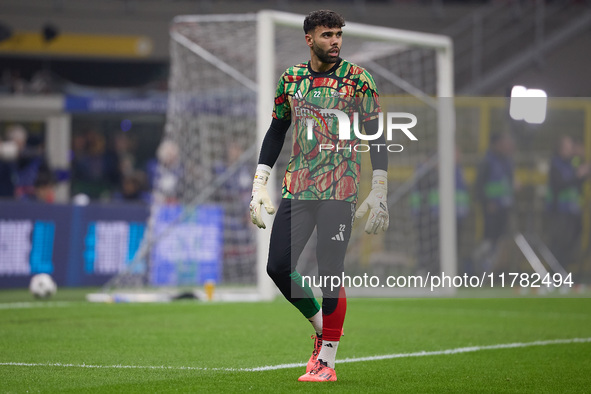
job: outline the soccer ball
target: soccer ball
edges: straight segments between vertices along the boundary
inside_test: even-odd
[[[57,286],[56,284],[50,275],[44,273],[40,274],[34,275],[31,279],[29,287],[30,292],[37,298],[48,298],[54,295],[57,291]]]

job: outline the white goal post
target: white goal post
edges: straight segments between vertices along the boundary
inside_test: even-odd
[[[171,65],[166,129],[162,140],[168,154],[158,158],[160,179],[154,182],[154,201],[150,220],[139,251],[121,275],[109,282],[110,289],[153,283],[149,280],[154,270],[153,256],[200,256],[199,248],[168,252],[159,244],[179,245],[189,239],[187,218],[199,216],[199,206],[217,207],[222,217],[219,226],[222,233],[222,267],[217,278],[219,287],[251,288],[256,294],[248,299],[270,300],[278,293],[266,272],[266,267],[272,218],[264,213],[267,230],[260,230],[248,222],[248,201],[259,149],[270,122],[276,85],[281,73],[288,67],[307,60],[309,56],[302,29],[305,16],[275,11],[262,11],[255,14],[177,16],[171,23]],[[401,111],[418,111],[419,144],[409,144],[403,153],[390,156],[389,173],[391,226],[382,236],[364,236],[354,228],[345,263],[347,273],[373,272],[377,275],[410,274],[427,268],[450,275],[456,275],[455,190],[454,172],[455,128],[452,43],[450,37],[348,22],[344,27],[343,57],[367,69],[376,81],[382,106]],[[409,205],[413,192],[425,185],[439,194],[437,218],[413,213]],[[274,200],[279,203],[280,180],[286,167],[291,145],[289,135],[268,186]],[[169,264],[166,273],[184,280],[194,277],[194,270],[183,263]],[[165,224],[155,224],[171,200],[183,213]],[[311,273],[315,257],[309,253],[301,259],[303,272]],[[366,194],[369,183],[366,172],[360,184],[361,198]],[[450,294],[454,289],[447,288],[438,293]],[[393,293],[382,293],[369,296],[391,296]],[[362,172],[372,168],[368,165],[363,165]]]

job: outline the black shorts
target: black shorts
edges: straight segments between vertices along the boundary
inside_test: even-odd
[[[281,203],[275,217],[271,234],[267,271],[287,299],[305,297],[299,287],[293,288],[290,275],[296,270],[298,260],[314,229],[317,229],[317,242],[316,255],[318,263],[318,275],[323,276],[341,276],[344,271],[344,260],[351,233],[351,229],[355,211],[355,203],[335,200],[302,200],[282,199]],[[338,298],[339,289],[322,288],[323,297]]]

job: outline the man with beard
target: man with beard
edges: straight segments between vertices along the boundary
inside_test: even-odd
[[[362,218],[369,210],[369,218],[364,230],[372,235],[387,230],[389,221],[387,202],[387,155],[385,149],[370,149],[373,172],[372,191],[355,213],[360,172],[359,138],[351,132],[350,138],[340,139],[337,119],[327,116],[331,109],[338,109],[347,115],[353,125],[355,112],[367,134],[374,134],[378,130],[380,115],[377,90],[373,78],[365,69],[340,58],[344,19],[334,11],[322,10],[310,13],[304,20],[305,39],[310,51],[310,61],[288,68],[281,77],[277,87],[272,121],[263,141],[254,181],[250,209],[252,222],[260,228],[266,228],[260,213],[263,207],[270,214],[276,212],[265,187],[271,171],[281,151],[287,131],[293,122],[293,142],[292,153],[283,182],[281,203],[274,221],[271,235],[267,271],[284,296],[309,320],[316,332],[314,350],[300,381],[336,381],[335,358],[341,336],[346,309],[346,295],[343,287],[321,286],[323,298],[321,307],[315,299],[309,285],[296,270],[297,261],[313,230],[317,229],[317,247],[318,273],[320,277],[342,277],[344,270],[344,260],[354,218]],[[385,140],[382,135],[371,142],[384,146]]]

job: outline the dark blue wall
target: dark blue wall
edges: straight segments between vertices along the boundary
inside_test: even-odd
[[[103,284],[117,272],[109,267],[99,267],[94,265],[94,250],[99,247],[104,251],[111,251],[114,256],[126,256],[126,260],[130,260],[137,249],[141,240],[149,212],[148,207],[141,205],[93,205],[83,206],[61,205],[51,205],[29,202],[7,202],[0,202],[0,288],[26,287],[32,275],[43,272],[50,273],[59,286],[95,286]],[[104,238],[99,242],[94,232],[96,225],[113,224],[128,232],[128,239],[122,240]],[[105,242],[113,245],[104,245]],[[97,245],[101,241],[103,245]]]

